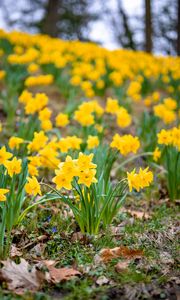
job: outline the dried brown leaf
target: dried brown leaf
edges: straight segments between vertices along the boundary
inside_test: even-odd
[[[141,258],[143,255],[143,251],[139,249],[131,249],[127,247],[121,246],[122,247],[117,247],[112,249],[106,248],[108,249],[103,249],[101,250],[99,255],[100,257],[100,261],[105,262],[107,262],[115,258],[121,257],[126,258],[130,258],[128,259],[135,258]],[[97,260],[97,257],[96,258]]]
[[[44,274],[36,269],[35,267],[30,268],[29,264],[26,260],[22,259],[21,260],[20,264],[16,264],[16,263],[9,259],[6,261],[2,261],[3,265],[4,265],[2,269],[0,271],[0,278],[1,280],[6,282],[9,290],[13,291],[17,294],[22,294],[26,291],[29,290],[32,292],[39,290],[44,280]]]
[[[47,268],[49,272],[49,277],[48,281],[52,282],[53,283],[58,283],[62,281],[66,281],[69,280],[78,275],[80,275],[82,274],[78,271],[72,268],[66,268],[68,267],[62,268],[56,268],[54,267],[55,263],[54,261],[46,261],[48,260],[44,261],[44,264]]]
[[[51,281],[54,283],[58,283],[62,281],[66,281],[69,280],[78,275],[80,275],[82,274],[78,271],[72,268],[59,268],[59,269],[52,267],[50,267],[49,270]]]
[[[127,212],[128,213],[132,216],[137,218],[141,220],[144,219],[149,219],[151,217],[149,213],[145,212],[139,211],[128,209],[123,209],[123,212]]]

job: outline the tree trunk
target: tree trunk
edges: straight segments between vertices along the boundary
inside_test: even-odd
[[[180,0],[177,0],[178,4],[177,2],[178,6],[178,11],[177,26],[177,55],[180,56]]]
[[[122,44],[123,47],[128,48],[135,50],[136,50],[136,45],[134,39],[133,32],[130,27],[128,15],[126,13],[121,4],[121,1],[118,2],[118,7],[119,13],[122,18],[122,24],[124,28],[124,33],[127,40],[125,44]]]
[[[58,10],[59,4],[59,0],[48,0],[48,1],[46,9],[46,13],[43,22],[42,30],[44,34],[47,34],[53,37],[57,37],[58,35],[58,29],[57,25],[59,17]]]
[[[151,0],[145,0],[145,51],[149,53],[153,52],[152,51],[152,27],[151,10]]]

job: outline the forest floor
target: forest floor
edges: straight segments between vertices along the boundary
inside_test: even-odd
[[[172,204],[171,202],[162,200],[158,203],[154,202],[148,203],[148,207],[144,200],[137,200],[135,204],[132,198],[127,200],[126,205],[116,218],[108,232],[101,234],[97,237],[87,236],[81,234],[76,224],[66,209],[59,204],[49,205],[40,208],[38,215],[33,211],[28,216],[25,226],[13,233],[13,247],[10,255],[18,262],[22,258],[26,260],[32,265],[38,266],[41,262],[56,262],[56,268],[69,267],[79,271],[78,276],[66,278],[59,283],[50,284],[43,284],[41,291],[34,293],[27,292],[22,295],[17,295],[13,294],[4,288],[0,290],[0,299],[4,300],[15,299],[35,299],[40,300],[61,299],[65,300],[78,299],[94,299],[101,300],[118,299],[173,299],[179,300],[180,294],[178,287],[180,281],[178,277],[178,234],[179,224],[177,210],[178,212],[178,203]],[[102,256],[102,249],[115,249],[111,252],[109,251]],[[64,214],[64,218],[60,217],[62,210]]]

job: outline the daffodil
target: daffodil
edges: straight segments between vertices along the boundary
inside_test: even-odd
[[[13,176],[15,173],[16,175],[20,173],[22,168],[21,166],[22,162],[22,160],[21,159],[17,159],[15,156],[11,161],[9,160],[10,161],[6,161],[5,166],[10,177],[14,177]]]
[[[40,121],[44,121],[49,120],[52,114],[52,112],[49,108],[45,107],[44,109],[39,112],[39,119]]]
[[[177,104],[176,100],[175,100],[171,98],[165,98],[163,102],[164,102],[164,103],[167,108],[167,109],[174,110],[177,108]]]
[[[92,153],[88,155],[84,154],[81,152],[80,152],[76,163],[79,170],[79,171],[83,171],[87,169],[93,169],[97,167],[97,165],[93,163],[92,162],[92,161],[94,154]]]
[[[41,85],[48,85],[52,84],[54,79],[52,74],[48,74],[46,75],[30,76],[25,80],[25,85],[28,87],[36,86]]]
[[[26,104],[33,98],[32,93],[28,92],[30,91],[24,90],[21,94],[19,98],[19,102],[24,104],[25,105]]]
[[[59,169],[63,171],[63,172],[67,174],[67,178],[68,177],[72,179],[75,175],[76,177],[78,173],[77,172],[77,168],[75,162],[72,158],[73,157],[67,156],[65,162],[60,163],[58,167],[59,167]]]
[[[105,111],[108,113],[112,114],[116,114],[119,109],[118,99],[117,101],[117,99],[107,98],[106,106]]]
[[[163,129],[160,131],[161,132],[157,134],[158,138],[158,143],[161,144],[168,145],[172,144],[172,135],[170,131]]]
[[[3,164],[4,165],[7,161],[8,160],[13,156],[13,154],[9,152],[6,151],[6,147],[4,145],[1,149],[0,147],[0,165]]]
[[[25,190],[27,193],[27,194],[35,196],[38,194],[41,195],[41,193],[40,184],[38,182],[36,177],[34,176],[33,175],[31,179],[31,177],[27,177],[27,181],[28,181],[25,185]]]
[[[38,176],[39,174],[37,167],[30,163],[28,165],[28,172],[30,176]]]
[[[28,146],[28,150],[31,152],[38,151],[43,148],[48,140],[48,137],[43,133],[45,132],[41,131],[39,132],[34,132],[34,137],[32,141]]]
[[[8,143],[10,148],[13,149],[17,149],[18,150],[20,146],[24,141],[23,139],[18,137],[13,136],[9,139],[9,143]]]
[[[110,145],[113,148],[117,148],[124,157],[130,153],[134,153],[135,155],[140,147],[140,142],[138,137],[135,137],[129,134],[127,135],[120,136],[119,134],[115,134],[113,138],[113,140]]]
[[[94,149],[94,148],[98,147],[99,143],[99,141],[98,136],[93,136],[89,135],[87,141],[87,145],[88,149]]]
[[[96,170],[94,169],[85,169],[85,170],[80,172],[79,174],[79,178],[78,182],[79,184],[83,184],[87,186],[87,187],[91,187],[89,186],[93,183],[96,183],[97,181],[96,177],[95,179]]]
[[[69,123],[69,119],[67,114],[59,113],[56,118],[56,126],[59,127],[64,127],[68,125]]]
[[[156,147],[153,153],[153,160],[157,162],[158,160],[161,156],[161,152],[158,147]]]
[[[140,168],[139,173],[136,173],[136,172],[135,168],[131,173],[127,172],[127,176],[128,184],[130,192],[131,192],[133,188],[139,192],[139,191],[145,187],[148,187],[153,180],[153,173],[147,168],[143,170],[144,169]]]
[[[126,128],[127,127],[131,124],[132,120],[131,116],[130,115],[125,108],[121,107],[121,109],[120,107],[116,113],[117,117],[117,125],[122,128]]]
[[[2,201],[6,201],[6,198],[5,193],[6,195],[9,191],[9,189],[0,188],[0,203]]]
[[[57,170],[56,172],[56,176],[51,180],[56,184],[56,187],[59,191],[62,188],[64,188],[68,190],[72,189],[71,180],[72,182],[72,176],[67,176],[69,175],[65,172],[61,170]]]

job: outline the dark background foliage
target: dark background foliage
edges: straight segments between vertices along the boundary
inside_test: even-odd
[[[142,15],[137,15],[136,11],[130,16],[127,10],[125,10],[122,0],[114,0],[111,7],[111,1],[97,0],[15,0],[0,0],[0,10],[7,29],[16,29],[31,32],[38,32],[47,34],[53,37],[58,37],[70,40],[77,39],[83,41],[91,41],[90,34],[91,25],[100,20],[104,21],[106,26],[111,29],[113,39],[117,46],[135,50],[144,50],[148,52],[155,52],[172,55],[180,55],[180,0],[142,0]],[[98,8],[96,10],[96,4],[98,4]],[[113,7],[114,3],[116,8]]]

